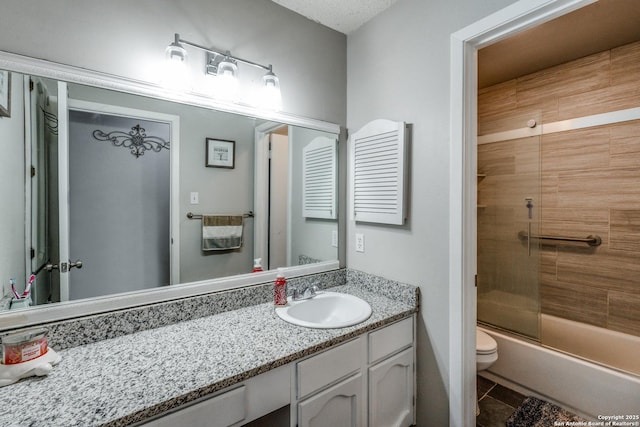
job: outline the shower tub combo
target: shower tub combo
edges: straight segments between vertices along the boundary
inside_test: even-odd
[[[501,128],[508,120],[483,108],[481,90],[478,145],[477,306],[479,327],[497,340],[499,359],[483,376],[528,395],[535,395],[590,419],[607,415],[640,416],[640,261],[640,170],[640,152],[637,148],[637,136],[640,132],[640,107],[542,124],[543,111],[509,113],[515,121],[527,126],[510,130]],[[499,85],[486,91],[487,99],[493,98],[508,85]],[[640,42],[635,42],[630,49],[640,54]]]

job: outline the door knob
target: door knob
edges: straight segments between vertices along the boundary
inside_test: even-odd
[[[45,266],[45,269],[50,272],[55,269],[59,269],[59,266],[56,264],[52,264],[50,263]]]
[[[61,265],[55,264],[47,264],[45,267],[46,270],[50,272],[53,270],[59,270],[63,273],[64,273],[75,267],[79,269],[83,267],[83,262],[79,259],[74,262],[64,263],[64,262],[59,264]]]

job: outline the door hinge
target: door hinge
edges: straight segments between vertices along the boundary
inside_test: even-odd
[[[29,90],[32,91],[34,90],[34,84],[33,80],[30,79],[29,82]]]
[[[35,250],[32,246],[32,248],[30,248],[30,257],[31,259],[35,258]]]
[[[474,284],[476,288],[478,285],[478,276],[476,273],[474,280],[475,283]]]
[[[36,175],[36,168],[32,166],[31,165],[31,169],[30,173],[32,178]]]

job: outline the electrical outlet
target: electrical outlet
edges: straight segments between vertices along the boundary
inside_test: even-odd
[[[355,234],[356,242],[355,248],[356,252],[365,252],[364,237],[364,235],[362,234]]]
[[[199,193],[197,192],[191,192],[190,195],[190,202],[192,205],[199,204]]]
[[[337,248],[338,246],[338,231],[336,230],[332,230],[331,243],[332,246]]]

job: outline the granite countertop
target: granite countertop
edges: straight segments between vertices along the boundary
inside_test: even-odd
[[[62,360],[47,377],[25,379],[15,384],[0,388],[0,426],[95,426],[99,425],[122,426],[146,419],[328,347],[417,312],[417,305],[388,298],[353,285],[344,285],[329,289],[358,296],[370,304],[373,312],[369,319],[355,326],[338,329],[310,329],[286,323],[277,316],[271,303],[261,304],[118,337],[59,351]]]

